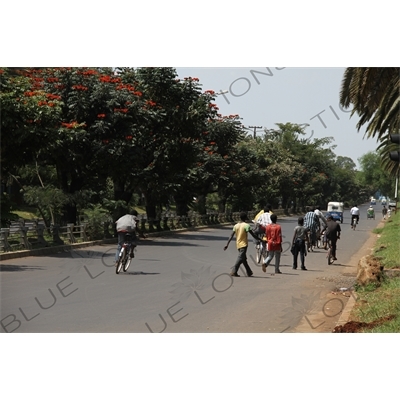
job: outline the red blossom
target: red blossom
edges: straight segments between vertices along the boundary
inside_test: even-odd
[[[149,100],[147,100],[146,103],[147,105],[152,106],[156,106],[156,102]]]
[[[86,70],[82,72],[80,72],[81,74],[85,76],[90,75],[95,75],[99,73],[97,71],[92,69],[87,69],[89,70]]]
[[[48,99],[57,100],[61,99],[61,96],[57,95],[55,95],[48,93],[50,94],[46,94],[46,96]]]
[[[62,125],[69,129],[74,128],[78,125],[78,122],[76,121],[72,121],[74,122],[68,123],[63,122]]]
[[[81,85],[73,85],[72,87],[73,89],[85,91],[89,89],[85,86]]]
[[[106,114],[98,114],[97,117],[100,118],[105,118],[106,116]]]
[[[111,82],[112,78],[110,76],[106,75],[101,75],[99,79],[102,82]]]

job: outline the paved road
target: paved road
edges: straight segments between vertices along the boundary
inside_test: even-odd
[[[127,273],[115,274],[113,263],[115,247],[109,245],[99,246],[43,257],[32,257],[3,261],[1,265],[1,319],[0,332],[222,332],[296,332],[296,327],[307,316],[311,332],[314,328],[312,315],[315,310],[323,310],[328,322],[324,325],[328,329],[337,320],[345,303],[341,300],[327,302],[327,294],[336,288],[333,276],[339,276],[354,254],[364,245],[372,228],[378,224],[380,219],[366,220],[366,207],[362,207],[363,216],[356,232],[350,230],[350,219],[347,212],[342,229],[342,240],[338,242],[338,261],[332,266],[327,265],[325,251],[319,250],[307,256],[306,265],[309,271],[291,270],[292,256],[288,250],[282,255],[281,264],[282,275],[273,275],[274,268],[270,266],[264,274],[249,256],[254,275],[249,279],[242,270],[240,278],[233,278],[228,275],[237,255],[234,241],[225,253],[223,249],[231,232],[231,227],[193,231],[158,238],[142,240],[133,263]],[[285,238],[290,240],[297,218],[288,218],[280,220]],[[250,248],[249,255],[255,252]]]

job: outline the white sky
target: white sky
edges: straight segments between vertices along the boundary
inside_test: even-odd
[[[356,126],[358,119],[356,114],[350,119],[349,109],[343,112],[339,106],[339,97],[341,82],[345,68],[310,68],[256,67],[246,68],[177,68],[177,72],[181,78],[190,76],[199,78],[204,90],[211,89],[217,92],[228,91],[225,96],[220,95],[215,99],[222,115],[239,114],[245,126],[262,126],[268,129],[275,128],[275,124],[288,122],[311,125],[306,128],[307,137],[313,136],[319,138],[333,136],[336,147],[335,154],[350,157],[359,167],[358,158],[369,151],[373,151],[378,147],[375,139],[363,139],[365,127],[358,132]],[[263,129],[257,130],[262,135]]]

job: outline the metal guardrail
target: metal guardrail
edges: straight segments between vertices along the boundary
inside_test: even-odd
[[[27,222],[22,220],[19,222],[13,222],[9,228],[1,228],[0,235],[0,252],[9,252],[21,250],[32,250],[34,247],[37,248],[47,247],[53,245],[73,244],[73,243],[90,241],[86,232],[87,228],[87,224],[83,223],[79,225],[67,224],[67,226],[63,227],[56,225],[51,226],[45,236],[46,226],[39,221]]]
[[[31,250],[34,248],[42,248],[57,245],[71,244],[88,242],[95,239],[88,236],[88,230],[89,226],[88,222],[81,222],[77,225],[69,224],[65,226],[53,225],[47,229],[42,221],[26,222],[22,220],[20,222],[14,223],[8,228],[1,228],[0,245],[0,252],[11,252],[21,250]],[[186,216],[178,216],[171,212],[167,212],[160,215],[155,219],[148,219],[146,214],[139,215],[140,222],[139,228],[144,233],[170,231],[182,229],[216,225],[226,223],[230,223],[234,224],[240,220],[240,212],[234,212],[220,213],[211,211],[204,215],[193,212]],[[103,239],[115,237],[115,225],[109,221],[103,223]],[[247,211],[248,219],[252,220],[259,211]],[[279,215],[283,215],[283,209],[274,211]]]

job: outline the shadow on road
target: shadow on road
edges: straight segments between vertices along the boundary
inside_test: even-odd
[[[149,272],[137,271],[133,271],[129,272],[121,273],[121,275],[156,275],[160,274],[159,272],[153,273]]]
[[[12,271],[27,271],[38,270],[42,270],[45,268],[37,267],[22,266],[12,265],[0,265],[0,271],[4,272],[7,271],[11,272]]]

